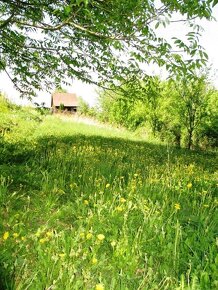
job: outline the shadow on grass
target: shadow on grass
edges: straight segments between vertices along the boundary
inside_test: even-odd
[[[2,271],[2,273],[0,273],[0,290],[12,290],[16,289],[14,285],[14,282],[13,282],[10,274],[6,275],[6,273]],[[0,266],[1,267],[2,267],[1,263]]]
[[[55,169],[53,165],[60,162],[63,166],[67,165],[68,170],[75,169],[79,162],[86,163],[90,162],[94,169],[99,169],[103,166],[104,170],[100,173],[108,175],[109,171],[113,176],[112,170],[121,166],[120,174],[125,175],[129,172],[122,172],[122,165],[128,164],[133,168],[142,172],[149,172],[149,167],[158,169],[174,165],[184,167],[182,166],[193,164],[200,169],[210,172],[215,172],[217,168],[217,155],[215,152],[197,151],[192,151],[185,149],[179,149],[175,147],[150,143],[142,141],[138,141],[128,140],[120,138],[82,135],[82,134],[68,136],[49,136],[42,138],[38,138],[34,144],[22,142],[23,143],[12,144],[4,142],[0,155],[0,174],[6,177],[10,175],[14,185],[28,185],[32,188],[37,188],[37,184],[32,177],[34,169],[37,176],[38,169],[50,171]],[[31,175],[31,180],[28,179]]]
[[[152,169],[164,174],[168,166],[179,166],[183,167],[193,163],[200,169],[213,173],[216,169],[216,163],[217,154],[204,152],[191,151],[139,141],[126,140],[126,139],[97,136],[74,135],[72,136],[50,136],[42,138],[38,138],[34,143],[22,143],[12,144],[1,141],[0,168],[0,176],[7,178],[9,177],[7,185],[10,193],[14,191],[22,191],[22,194],[28,195],[35,191],[36,193],[47,187],[46,182],[50,183],[48,191],[57,183],[60,188],[65,189],[65,185],[77,181],[80,175],[85,175],[84,182],[94,183],[93,179],[99,176],[104,176],[106,181],[112,183],[116,177],[125,176],[124,180],[128,183],[129,173],[139,172],[145,177],[149,174]],[[0,289],[13,289],[13,276],[4,269],[3,258],[0,252]],[[4,218],[4,205],[1,205],[1,218]],[[86,188],[94,188],[95,184],[86,184]],[[0,225],[0,230],[3,231],[3,225]],[[19,208],[20,204],[15,205]]]

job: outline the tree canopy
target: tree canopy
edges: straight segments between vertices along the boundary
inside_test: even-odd
[[[80,107],[81,114],[97,117],[101,121],[123,126],[129,129],[146,134],[148,138],[156,138],[160,140],[169,142],[174,145],[189,148],[197,148],[216,147],[218,142],[218,90],[214,89],[207,77],[209,75],[202,71],[201,75],[193,75],[193,78],[188,80],[184,77],[174,79],[172,78],[162,81],[158,76],[152,76],[148,77],[139,85],[140,81],[126,84],[124,88],[119,87],[115,90],[111,91],[107,90],[99,90],[98,104],[94,108],[90,108],[84,105]]]
[[[198,43],[199,27],[193,22],[196,17],[211,19],[212,7],[217,4],[217,0],[188,1],[164,0],[159,1],[143,0],[60,0],[56,1],[50,0],[0,0],[0,71],[4,70],[21,93],[29,96],[34,95],[36,90],[54,87],[69,77],[76,78],[89,83],[103,84],[111,80],[123,80],[136,74],[143,74],[142,64],[154,63],[160,66],[164,66],[171,71],[179,69],[189,70],[207,61],[207,56],[203,49]],[[166,41],[163,37],[159,37],[157,33],[158,26],[168,24],[173,21],[187,21],[190,26],[190,31],[187,35],[187,42],[174,38],[173,44]],[[174,11],[180,13],[181,19],[173,20]]]

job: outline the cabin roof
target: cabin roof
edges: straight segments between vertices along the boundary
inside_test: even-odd
[[[73,107],[78,106],[78,99],[76,95],[77,94],[71,93],[65,93],[59,92],[57,93],[53,93],[52,96],[52,106],[60,106],[60,104],[62,104],[67,107]]]

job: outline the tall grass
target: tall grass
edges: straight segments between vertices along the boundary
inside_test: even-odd
[[[12,129],[2,133],[0,163],[0,212],[2,221],[0,225],[0,274],[2,289],[9,289],[126,289],[218,289],[217,220],[217,155],[213,153],[192,152],[161,145],[149,143],[134,138],[127,132],[114,131],[65,121],[49,116],[45,118],[22,119]]]

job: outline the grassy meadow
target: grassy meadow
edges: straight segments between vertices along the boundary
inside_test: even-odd
[[[3,110],[0,115],[0,256],[0,289],[63,290],[77,289],[92,290],[130,290],[171,289],[175,290],[200,289],[218,289],[218,233],[217,152],[195,152],[137,139],[128,132],[91,126],[62,120],[53,116],[42,116],[34,110],[17,109]]]

